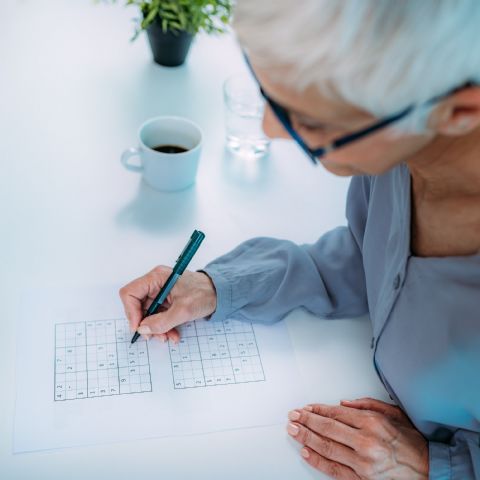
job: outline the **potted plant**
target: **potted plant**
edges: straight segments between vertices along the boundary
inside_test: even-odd
[[[231,17],[233,0],[124,0],[127,6],[132,5],[138,7],[142,17],[137,19],[137,24],[134,35],[131,40],[135,40],[142,31],[146,31],[155,62],[165,66],[177,66],[183,64],[189,50],[194,35],[200,31],[208,33],[224,33]]]

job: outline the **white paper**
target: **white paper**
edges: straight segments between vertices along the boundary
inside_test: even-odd
[[[78,291],[33,292],[27,295],[21,309],[17,353],[17,388],[14,436],[14,453],[160,436],[194,434],[229,429],[284,423],[288,410],[304,405],[305,390],[300,378],[286,325],[282,322],[271,325],[251,324],[232,319],[217,324],[200,320],[181,327],[182,341],[177,345],[155,341],[138,341],[133,347],[129,346],[130,334],[125,323],[122,307],[115,288],[100,288]]]

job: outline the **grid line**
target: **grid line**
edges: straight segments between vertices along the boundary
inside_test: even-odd
[[[205,320],[196,320],[182,325],[178,327],[181,338],[179,345],[169,341],[169,351],[174,389],[179,389],[265,381],[265,375],[253,326],[249,323],[231,319],[220,322],[213,322]],[[191,351],[194,344],[198,347],[198,361],[197,352]],[[196,366],[201,366],[201,370]]]
[[[148,346],[142,339],[132,346],[128,339],[128,322],[123,318],[79,322],[59,323],[55,325],[54,386],[54,401],[60,401],[135,393],[152,392],[152,387]],[[133,360],[135,369],[135,375],[129,374],[128,360],[131,356]],[[128,377],[128,385],[122,385],[120,371],[125,371],[125,381]],[[81,355],[84,348],[85,354]]]

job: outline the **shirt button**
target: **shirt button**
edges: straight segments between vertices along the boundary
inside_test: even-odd
[[[401,282],[401,278],[400,274],[397,274],[394,279],[393,283],[393,287],[396,291],[400,286]]]

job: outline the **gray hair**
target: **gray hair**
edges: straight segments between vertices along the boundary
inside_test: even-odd
[[[233,25],[240,41],[263,67],[290,66],[288,76],[283,73],[282,82],[299,91],[314,85],[327,94],[336,94],[346,101],[379,117],[395,113],[412,104],[420,105],[435,96],[444,94],[468,81],[480,82],[480,0],[472,0],[236,0]],[[430,108],[422,108],[401,124],[402,129],[418,132],[425,131]]]

